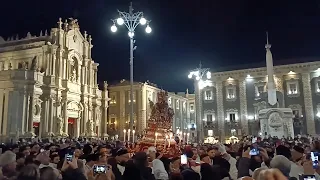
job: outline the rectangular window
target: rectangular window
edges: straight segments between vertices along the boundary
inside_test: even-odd
[[[227,97],[228,99],[232,99],[235,98],[235,93],[233,88],[228,88],[227,93]]]
[[[210,114],[205,115],[208,117],[206,117],[207,119],[207,125],[212,125],[213,123],[213,116],[214,115]]]
[[[293,110],[293,115],[295,118],[299,118],[299,110]]]
[[[320,81],[317,81],[317,92],[320,92]]]
[[[229,120],[232,121],[236,121],[236,117],[235,113],[230,113],[229,116]]]
[[[205,97],[205,100],[212,100],[213,99],[213,95],[212,91],[208,90],[204,92],[206,93],[203,95],[205,95],[204,99]]]
[[[297,94],[298,93],[297,88],[297,84],[295,83],[290,83],[289,86],[289,94]]]
[[[116,96],[115,95],[111,95],[110,102],[111,106],[113,104],[116,104]]]
[[[208,136],[211,136],[209,137],[213,136],[213,130],[208,130]]]
[[[131,100],[131,95],[129,90],[128,92],[128,99],[129,99],[128,101],[130,104]],[[136,95],[134,91],[133,93],[133,101],[135,104],[136,100]]]
[[[194,104],[192,104],[194,103],[190,104],[190,111],[193,112],[194,112]]]
[[[260,94],[264,92],[264,86],[258,86],[258,93]]]
[[[179,100],[176,100],[176,109],[179,109],[179,104],[180,106]]]

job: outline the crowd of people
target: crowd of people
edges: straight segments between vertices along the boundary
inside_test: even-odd
[[[2,144],[0,148],[1,153],[0,160],[0,180],[109,180],[195,180],[234,180],[240,178],[246,180],[250,179],[259,180],[283,180],[287,179],[320,180],[320,168],[317,163],[320,150],[320,141],[311,138],[281,139],[273,138],[263,139],[247,137],[234,144],[196,144],[184,145],[177,143],[176,147],[181,149],[181,154],[170,156],[164,152],[157,151],[158,148],[152,146],[141,150],[138,144],[128,144],[118,141],[114,142],[110,142],[98,140],[84,141],[68,140],[43,143],[44,142],[25,142],[17,144]]]

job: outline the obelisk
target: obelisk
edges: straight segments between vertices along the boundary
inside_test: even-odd
[[[271,44],[269,44],[268,33],[267,31],[267,42],[265,46],[266,50],[266,63],[267,69],[268,83],[267,81],[268,103],[272,106],[273,106],[277,104],[277,98],[275,86],[274,82],[274,78],[273,61],[272,54],[270,48],[271,50]]]
[[[269,107],[266,108],[259,111],[260,128],[262,136],[265,137],[269,136],[273,137],[275,136],[279,138],[286,137],[294,137],[293,126],[292,116],[293,117],[292,109],[288,108],[280,108],[275,106],[278,104],[277,97],[274,80],[273,61],[271,50],[271,45],[269,44],[268,33],[267,34],[267,42],[265,46],[266,50],[266,61],[268,81],[267,82],[268,101]]]

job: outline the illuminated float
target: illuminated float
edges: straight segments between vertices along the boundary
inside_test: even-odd
[[[168,93],[164,91],[160,91],[157,95],[157,103],[151,106],[151,114],[149,119],[147,123],[147,127],[145,131],[144,137],[138,142],[141,150],[146,149],[144,148],[153,146],[157,148],[158,152],[162,152],[166,155],[173,156],[179,153],[179,148],[174,138],[174,135],[172,131],[172,126],[174,113],[173,109],[169,107],[168,102]]]

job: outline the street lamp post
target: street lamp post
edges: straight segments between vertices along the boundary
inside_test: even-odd
[[[119,18],[111,21],[113,21],[113,25],[111,27],[111,31],[116,33],[117,29],[116,23],[120,26],[125,25],[128,30],[128,35],[130,39],[130,102],[131,106],[130,117],[130,124],[129,128],[133,130],[133,126],[134,122],[133,117],[134,112],[133,101],[133,65],[134,55],[133,53],[136,48],[136,46],[134,46],[135,41],[134,38],[134,34],[135,30],[138,25],[146,25],[145,29],[146,33],[151,33],[152,31],[151,27],[149,25],[149,21],[144,18],[143,13],[144,12],[133,12],[132,2],[129,7],[129,12],[123,12],[118,10],[119,16]]]
[[[200,62],[199,68],[195,69],[195,70],[190,72],[188,76],[189,79],[194,79],[195,84],[196,110],[195,108],[196,114],[196,119],[197,133],[197,137],[198,141],[203,140],[204,138],[203,122],[202,115],[202,103],[201,90],[206,87],[208,86],[212,86],[211,75],[211,71],[210,73],[209,68],[202,68],[202,66]]]

